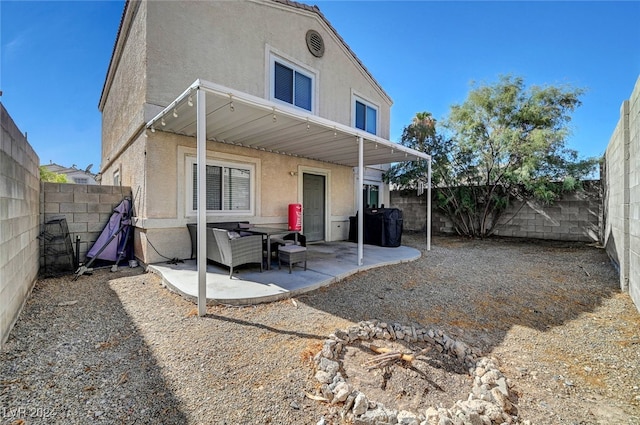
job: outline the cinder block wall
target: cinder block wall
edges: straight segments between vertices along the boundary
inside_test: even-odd
[[[65,217],[74,251],[76,247],[76,237],[80,236],[80,261],[84,261],[87,252],[97,239],[107,223],[114,209],[126,196],[131,197],[131,187],[66,184],[56,183],[42,183],[42,187],[40,199],[40,222],[43,228],[49,220]],[[40,260],[41,272],[45,272],[44,240],[43,238]]]
[[[4,106],[0,103],[0,253],[0,346],[4,344],[36,280],[38,273],[39,246],[37,237],[39,232],[39,158],[26,139],[8,114]]]
[[[589,181],[584,183],[584,190],[569,194],[551,205],[542,205],[532,201],[525,204],[517,203],[511,205],[500,219],[495,235],[501,236],[555,240],[597,242],[600,234],[599,229],[601,218],[601,204],[602,200],[599,182]],[[402,209],[404,229],[419,231],[425,231],[426,223],[426,195],[418,197],[415,192],[405,191],[392,191],[391,196],[391,206]],[[432,234],[454,234],[453,226],[448,217],[433,207],[432,212]]]
[[[604,201],[603,243],[609,256],[619,269],[620,286],[623,291],[628,291],[640,311],[640,78],[638,78],[629,100],[623,102],[620,109],[620,118],[613,132],[606,151],[603,171]]]
[[[629,101],[629,155],[627,160],[628,164],[629,174],[628,182],[629,186],[629,206],[628,210],[629,232],[628,236],[629,240],[628,246],[629,254],[629,293],[640,312],[640,78],[638,78],[632,95]]]
[[[583,190],[565,194],[562,198],[551,205],[546,205],[533,201],[525,203],[519,202],[512,204],[499,220],[497,224],[495,235],[500,236],[570,241],[598,242],[600,238],[601,211],[602,199],[599,181],[585,181],[583,185]]]
[[[604,214],[603,243],[609,256],[620,271],[620,286],[625,291],[628,286],[628,275],[629,251],[625,247],[626,234],[630,231],[628,227],[629,221],[624,218],[628,215],[629,195],[628,185],[629,163],[625,159],[628,154],[628,138],[629,102],[624,100],[620,112],[620,119],[615,128],[606,151],[602,177],[603,181],[605,196],[603,203]]]

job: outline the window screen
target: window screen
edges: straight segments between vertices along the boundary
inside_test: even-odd
[[[206,190],[207,188],[206,196],[207,200],[206,204],[207,210],[221,210],[222,204],[221,200],[222,188],[222,178],[221,167],[206,165]],[[197,174],[197,164],[193,164],[193,206],[192,204],[193,210],[197,210],[198,181]]]
[[[247,169],[207,165],[206,168],[206,191],[207,197],[206,206],[209,211],[231,210],[240,211],[246,211],[250,210],[251,188],[251,172]],[[193,178],[192,209],[197,211],[197,188],[198,184],[197,171],[197,164],[193,164],[193,170],[192,174]]]
[[[376,134],[377,124],[377,110],[374,108],[363,103],[359,101],[356,101],[355,112],[355,127],[361,129],[373,134]]]
[[[293,104],[293,94],[294,90],[293,81],[293,70],[284,66],[276,62],[275,66],[274,97],[285,102]]]
[[[231,168],[225,168],[224,171],[225,175],[224,184],[224,202],[225,210],[250,210],[250,171],[245,169]]]
[[[278,62],[275,62],[274,71],[274,97],[279,100],[289,103],[306,110],[312,111],[312,87],[313,83],[312,78]]]
[[[370,133],[375,134],[376,134],[377,112],[374,108],[367,106],[366,115],[366,126],[365,130]]]
[[[295,105],[299,107],[310,111],[312,102],[311,101],[311,93],[312,89],[311,78],[304,75],[296,72],[295,75]]]
[[[372,208],[377,208],[379,204],[379,186],[375,185],[365,184],[363,186],[363,200],[365,207]]]
[[[360,129],[365,130],[366,122],[366,106],[362,103],[358,101],[356,101],[356,107],[355,116],[356,114],[355,126]]]

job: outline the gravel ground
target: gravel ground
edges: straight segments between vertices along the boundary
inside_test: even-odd
[[[432,250],[415,262],[375,269],[295,299],[251,307],[212,306],[205,317],[197,317],[195,305],[162,287],[158,277],[138,269],[101,270],[72,282],[72,276],[39,280],[0,357],[0,424],[86,424],[316,424],[323,417],[327,423],[339,423],[340,407],[312,400],[304,394],[317,392],[312,358],[330,333],[370,319],[437,328],[497,359],[516,396],[517,423],[548,424],[640,424],[640,315],[628,296],[619,291],[616,273],[602,250],[582,244],[503,240],[472,241],[455,238],[434,238]],[[424,250],[423,235],[403,235],[403,243]]]

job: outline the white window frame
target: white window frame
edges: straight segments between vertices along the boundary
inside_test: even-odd
[[[294,61],[290,58],[284,58],[283,55],[270,51],[269,54],[269,99],[274,102],[308,113],[316,114],[317,106],[317,72],[299,63]],[[293,103],[289,103],[281,100],[275,97],[275,66],[276,62],[290,68],[296,72],[302,74],[311,79],[311,110],[308,110],[295,105],[295,98]]]
[[[362,184],[359,183],[357,167],[354,167],[354,202],[353,206],[354,210],[358,210],[358,200],[361,195],[365,185],[373,185],[378,186],[378,206],[385,204],[388,204],[388,199],[386,195],[388,195],[388,185],[383,182],[382,177],[382,171],[369,167],[365,167],[364,172],[364,176]]]
[[[384,202],[382,202],[382,185],[379,181],[374,183],[365,181],[362,186],[361,190],[364,191],[366,186],[367,188],[367,194],[370,196],[371,191],[370,188],[375,187],[377,188],[378,197],[378,201],[376,205],[375,204],[375,208],[379,208]],[[364,202],[365,206],[369,204],[369,208],[372,208],[370,203],[370,199],[364,199]]]
[[[207,159],[206,165],[211,166],[227,167],[234,168],[245,169],[250,172],[249,191],[249,198],[250,210],[207,210],[207,216],[220,216],[243,215],[254,215],[255,208],[256,169],[255,164],[240,162]],[[191,155],[185,155],[185,167],[184,171],[185,181],[185,208],[187,217],[197,215],[197,210],[193,209],[193,166],[198,163],[196,157]]]
[[[368,100],[362,96],[352,91],[352,99],[351,103],[352,107],[352,127],[356,129],[356,102],[359,102],[370,108],[374,109],[376,112],[376,131],[374,135],[380,135],[380,106],[373,102]],[[366,129],[362,131],[367,131]]]
[[[120,169],[119,167],[113,171],[113,186],[120,186],[122,185]]]

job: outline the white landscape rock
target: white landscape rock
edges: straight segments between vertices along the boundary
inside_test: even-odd
[[[346,382],[342,381],[342,382],[338,383],[333,391],[334,395],[333,403],[335,403],[344,402],[347,398],[351,392],[351,387]]]
[[[356,415],[362,415],[368,410],[368,406],[369,402],[366,396],[366,395],[361,392],[359,392],[356,397],[354,402],[353,409],[353,414]]]
[[[372,320],[362,322],[345,330],[337,330],[325,340],[322,349],[314,358],[317,368],[315,377],[321,383],[320,394],[333,404],[343,404],[343,417],[352,421],[354,425],[394,424],[409,425],[479,425],[511,423],[523,419],[510,416],[513,406],[510,399],[509,383],[498,367],[499,363],[495,358],[481,357],[479,350],[449,336],[441,330],[422,328]],[[422,341],[430,345],[439,352],[454,357],[468,368],[472,383],[467,400],[455,402],[449,409],[442,407],[428,407],[423,411],[424,415],[404,410],[398,411],[368,399],[367,395],[352,387],[340,373],[341,364],[339,359],[344,355],[344,349],[348,344],[372,339],[401,340],[408,342]]]

